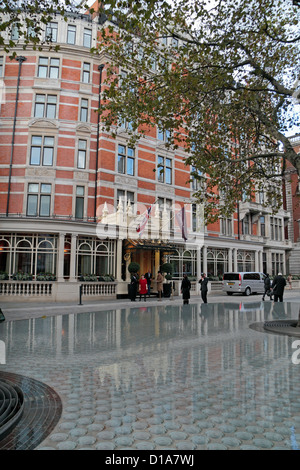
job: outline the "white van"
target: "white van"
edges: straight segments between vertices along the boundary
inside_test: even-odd
[[[264,284],[265,274],[257,272],[234,272],[232,273],[224,273],[223,278],[223,291],[227,293],[227,295],[231,295],[235,293],[240,293],[248,296],[251,294],[259,293],[264,294]]]

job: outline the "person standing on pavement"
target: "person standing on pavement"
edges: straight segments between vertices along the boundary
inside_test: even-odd
[[[204,303],[207,303],[208,284],[208,278],[207,278],[205,273],[202,273],[201,275],[201,279],[199,280],[201,292],[201,296]]]
[[[264,293],[262,298],[263,302],[265,299],[265,295],[270,296],[270,300],[273,300],[272,295],[271,284],[271,280],[268,273],[267,273],[265,278],[264,281]]]
[[[136,274],[134,273],[131,278],[131,279],[129,287],[129,296],[131,300],[131,301],[135,301],[137,293],[138,283],[138,279]]]
[[[272,287],[274,298],[274,302],[279,302],[277,301],[283,302],[283,299],[284,289],[286,285],[286,281],[284,277],[283,278],[282,273],[278,273],[277,277],[276,275],[273,281]]]
[[[160,301],[162,300],[163,282],[164,279],[162,274],[161,271],[158,271],[157,277],[156,279],[157,283],[157,287],[158,295]]]
[[[292,289],[292,276],[290,273],[288,277],[287,278],[287,280],[289,285],[289,289]]]
[[[144,297],[144,301],[146,301],[146,295],[148,291],[147,282],[147,281],[144,276],[145,275],[142,275],[140,280],[139,281],[139,286],[140,302],[143,295]]]
[[[191,283],[189,279],[188,278],[187,274],[184,274],[184,276],[181,285],[181,291],[183,300],[183,304],[189,304],[190,295]]]
[[[149,269],[148,271],[145,275],[145,279],[147,280],[148,296],[150,297],[151,289],[151,285],[152,275]]]

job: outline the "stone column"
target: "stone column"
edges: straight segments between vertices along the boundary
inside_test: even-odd
[[[64,253],[65,237],[66,233],[59,233],[58,247],[57,266],[57,278],[58,282],[64,282],[64,276],[63,278],[64,270]]]
[[[77,236],[76,234],[72,234],[71,241],[71,245],[70,264],[70,281],[74,282],[75,281],[76,281],[75,271],[76,265],[76,248]]]
[[[233,252],[232,248],[229,248],[228,251],[228,267],[227,265],[228,272],[232,272],[232,268],[233,262],[232,264],[233,258]]]
[[[234,248],[233,251],[233,265],[234,263],[233,271],[236,272],[238,271],[237,255],[237,248]]]
[[[197,249],[197,257],[196,261],[197,265],[196,264],[197,272],[196,270],[197,276],[197,278],[200,279],[201,271],[201,248],[198,244]]]
[[[207,247],[205,246],[203,246],[203,251],[202,249],[203,257],[203,265],[202,263],[203,272],[207,274]]]
[[[263,252],[261,249],[259,252],[259,271],[262,272],[263,272]]]
[[[158,249],[156,250],[155,251],[155,274],[154,272],[155,279],[160,268],[160,253]]]
[[[260,271],[259,266],[259,253],[256,249],[255,252],[255,271],[258,272]]]
[[[116,279],[117,281],[121,281],[122,279],[121,275],[122,275],[122,253],[122,240],[120,239],[117,240],[116,259]]]

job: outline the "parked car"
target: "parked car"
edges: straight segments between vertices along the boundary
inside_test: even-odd
[[[264,293],[264,284],[265,274],[258,272],[233,272],[231,273],[224,273],[223,278],[223,291],[227,293],[227,295],[231,295],[235,293],[239,293],[248,296],[252,294]]]

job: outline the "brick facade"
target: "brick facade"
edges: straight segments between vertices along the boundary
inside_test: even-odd
[[[271,214],[256,201],[249,205],[243,203],[230,221],[217,221],[200,232],[194,229],[195,208],[193,198],[193,183],[189,182],[191,169],[184,164],[185,153],[183,148],[171,151],[164,148],[154,128],[130,151],[126,129],[121,129],[116,138],[104,131],[99,123],[99,139],[97,143],[98,117],[97,111],[100,80],[99,64],[106,62],[103,55],[91,55],[89,48],[83,46],[83,32],[87,29],[91,31],[93,44],[97,34],[97,21],[87,18],[72,18],[72,25],[77,25],[76,45],[66,44],[68,24],[57,17],[59,52],[44,48],[41,52],[18,49],[17,56],[24,55],[27,59],[21,64],[3,53],[2,79],[5,87],[5,96],[0,109],[0,192],[1,240],[6,257],[0,256],[0,270],[8,271],[10,276],[19,269],[35,275],[49,268],[64,287],[64,292],[84,274],[111,274],[117,279],[119,292],[124,293],[126,289],[128,252],[131,260],[140,262],[142,271],[150,270],[155,274],[163,261],[171,260],[176,268],[175,278],[180,279],[185,271],[196,280],[202,270],[217,278],[225,272],[238,269],[268,271],[274,274],[279,270],[286,271],[286,253],[292,248],[283,231],[289,216],[283,208],[277,216],[278,220],[277,239],[271,233]],[[117,235],[111,224],[104,241],[99,234],[99,221],[104,224],[107,209],[111,221],[118,225],[121,211],[128,210],[128,206],[121,208],[120,198],[130,202],[135,214],[129,215],[131,226],[138,223],[141,217],[139,212],[154,204],[146,240],[153,242],[152,237],[156,230],[163,230],[163,217],[170,230],[176,228],[176,212],[185,204],[190,238],[186,245],[178,231],[163,238],[163,243],[169,248],[165,250],[156,243],[147,252],[129,245],[130,237]],[[49,243],[49,256],[40,256],[45,260],[39,265],[37,260],[39,253],[34,237],[43,239],[45,246]],[[169,181],[159,181],[159,156],[170,166]],[[20,83],[16,82],[20,66]]]

